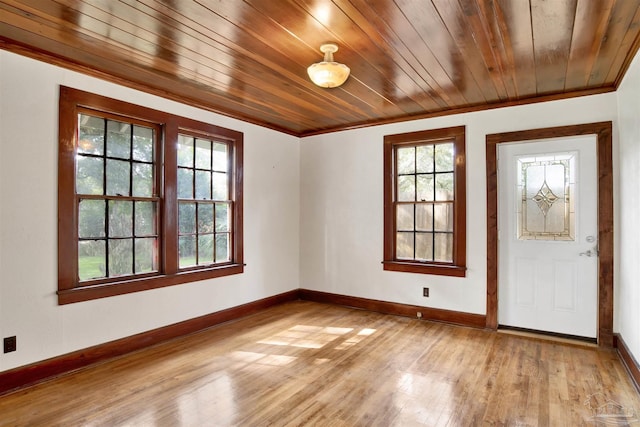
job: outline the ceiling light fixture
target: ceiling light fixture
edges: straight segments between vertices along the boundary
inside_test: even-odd
[[[309,76],[313,83],[320,87],[329,88],[337,87],[343,84],[349,76],[350,70],[346,65],[335,62],[332,55],[338,50],[338,46],[333,43],[328,43],[320,46],[320,51],[324,53],[324,60],[321,62],[312,64],[307,70]]]

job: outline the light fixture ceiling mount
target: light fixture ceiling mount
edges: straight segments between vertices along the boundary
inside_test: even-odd
[[[324,60],[321,62],[312,64],[307,70],[309,76],[313,83],[321,87],[328,88],[338,87],[344,83],[350,74],[350,69],[345,65],[334,61],[333,54],[338,50],[338,46],[334,43],[327,43],[320,46],[320,51],[324,53]]]

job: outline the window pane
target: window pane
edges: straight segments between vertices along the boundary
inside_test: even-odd
[[[453,205],[450,203],[443,203],[434,205],[434,219],[435,231],[444,231],[453,232]]]
[[[397,232],[396,235],[396,257],[399,259],[414,259],[414,232]]]
[[[133,163],[133,196],[140,197],[149,197],[153,196],[153,164]]]
[[[78,150],[78,153],[85,153],[99,155],[103,155],[104,151],[104,129],[105,123],[104,119],[83,114],[79,114]]]
[[[415,173],[415,147],[405,147],[403,148],[398,148],[396,152],[397,154],[397,174],[411,174]]]
[[[102,158],[96,158],[79,155],[77,157],[76,186],[76,190],[77,194],[103,195],[104,162]]]
[[[424,145],[416,147],[417,162],[416,169],[416,173],[429,173],[433,172],[434,166],[434,157],[433,159],[434,151],[434,145]]]
[[[135,273],[144,273],[158,271],[156,251],[155,249],[156,245],[156,238],[147,238],[139,239],[135,239]]]
[[[204,235],[198,236],[198,265],[203,265],[212,264],[214,257],[213,238],[213,234],[208,234]]]
[[[454,159],[454,154],[453,143],[448,143],[444,144],[437,144],[435,147],[435,154],[436,172],[444,172],[453,171]]]
[[[129,275],[133,273],[133,239],[123,239],[121,240],[109,240],[108,244],[109,256],[109,277],[125,275]]]
[[[418,204],[416,207],[416,231],[433,231],[433,204]]]
[[[178,166],[190,167],[194,167],[194,149],[193,144],[194,138],[189,136],[183,135],[179,135],[178,139],[177,160]]]
[[[229,231],[230,227],[229,212],[230,214],[229,206],[228,204],[216,203],[215,206],[215,232],[224,232]]]
[[[434,259],[435,261],[446,262],[452,262],[453,246],[453,234],[447,233],[435,233]]]
[[[226,173],[219,173],[215,172],[212,174],[213,184],[213,189],[212,200],[229,200],[229,193],[227,177],[228,177]]]
[[[151,128],[138,126],[134,125],[133,134],[133,160],[153,163],[153,129]]]
[[[434,175],[430,174],[426,175],[417,175],[417,201],[432,201],[434,198]]]
[[[104,200],[85,200],[80,201],[79,209],[78,230],[78,234],[80,238],[86,238],[105,237],[105,207],[106,205]]]
[[[130,176],[130,169],[131,165],[128,161],[124,161],[107,159],[107,195],[112,195],[129,196]]]
[[[409,176],[398,176],[397,180],[398,190],[397,201],[415,201],[415,178],[414,174]]]
[[[129,201],[115,201],[111,200],[109,203],[109,237],[131,237],[133,228],[133,202]]]
[[[229,252],[230,254],[229,247],[229,235],[226,233],[222,234],[216,234],[215,238],[216,246],[216,251],[215,262],[226,262],[230,261]]]
[[[397,211],[396,226],[398,231],[414,231],[414,204],[398,204],[397,207]]]
[[[213,161],[212,170],[220,172],[228,172],[228,149],[227,144],[219,143],[213,143]]]
[[[416,233],[416,259],[419,260],[429,261],[433,261],[433,233]]]
[[[78,244],[78,269],[79,279],[82,281],[107,277],[106,276],[106,242],[103,240],[93,240],[89,241],[80,241]]]
[[[187,203],[181,202],[179,205],[179,234],[196,233],[196,203]]]
[[[211,200],[211,172],[199,171],[199,170],[195,172],[196,174],[196,187],[195,189],[196,193],[195,198],[198,200]]]
[[[205,203],[198,203],[198,233],[212,233],[214,228],[214,208],[213,204]]]
[[[195,156],[195,168],[202,169],[211,170],[211,154],[212,156],[211,147],[211,142],[207,140],[200,139],[196,139],[195,144],[196,149]]]
[[[178,187],[177,191],[178,195],[178,198],[185,199],[193,199],[193,171],[188,169],[179,168],[177,172]]]
[[[135,202],[135,235],[138,237],[156,235],[156,229],[155,202]]]
[[[179,239],[179,267],[182,268],[188,267],[196,265],[196,236],[180,236]]]
[[[454,192],[453,173],[445,173],[441,174],[436,174],[436,200],[445,200],[447,201],[454,200]]]
[[[107,122],[107,136],[106,153],[108,157],[113,157],[125,159],[130,159],[131,147],[131,125],[132,124],[109,120]]]

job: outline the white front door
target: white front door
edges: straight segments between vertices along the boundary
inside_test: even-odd
[[[499,239],[498,321],[501,325],[592,338],[597,338],[598,265],[597,258],[597,187],[596,135],[569,137],[500,145],[498,151]]]

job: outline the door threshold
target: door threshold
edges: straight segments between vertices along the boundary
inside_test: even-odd
[[[591,347],[598,347],[597,340],[596,338],[585,337],[565,334],[544,331],[508,326],[499,324],[497,332],[512,335],[533,338],[569,344]]]

